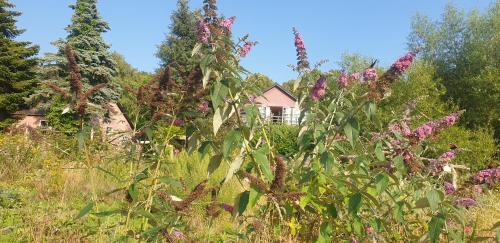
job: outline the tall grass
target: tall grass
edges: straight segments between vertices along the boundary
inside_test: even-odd
[[[0,242],[73,242],[77,241],[106,242],[120,240],[116,237],[123,231],[133,229],[140,226],[140,222],[134,221],[125,227],[126,215],[118,214],[111,217],[99,217],[98,212],[111,211],[128,203],[126,193],[127,179],[141,169],[149,166],[151,162],[141,156],[138,152],[132,153],[102,144],[96,139],[85,147],[84,151],[78,152],[75,139],[55,134],[44,134],[43,139],[23,134],[0,134]],[[181,181],[183,186],[170,192],[181,199],[200,181],[207,178],[206,169],[209,163],[208,159],[199,160],[198,155],[180,154],[169,157],[162,166],[159,176],[171,178]],[[197,232],[196,239],[229,239],[226,233],[237,230],[229,214],[223,214],[213,221],[206,217],[205,208],[210,202],[210,197],[206,196],[196,202],[187,214],[190,228]],[[232,181],[221,188],[219,201],[231,204],[233,199],[242,189],[238,181]],[[91,213],[85,217],[75,220],[76,215],[90,201],[95,201],[96,205]],[[208,184],[215,186],[221,181],[228,166],[219,168],[211,178]],[[143,185],[149,185],[150,181],[145,181]]]

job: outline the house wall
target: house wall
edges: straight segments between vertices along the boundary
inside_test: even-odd
[[[100,125],[102,133],[106,135],[107,140],[113,144],[117,145],[121,143],[125,140],[129,140],[131,136],[132,129],[130,125],[122,112],[118,106],[113,103],[108,104],[109,108],[109,112],[110,116],[108,121],[100,121]]]
[[[256,103],[261,105],[260,110],[262,116],[266,119],[271,120],[273,119],[270,107],[282,107],[282,116],[279,122],[287,124],[297,125],[300,114],[300,109],[297,102],[277,87],[273,87],[273,88],[264,93],[263,95],[255,98],[254,100]]]
[[[20,128],[23,127],[35,129],[40,128],[42,119],[43,120],[45,120],[45,117],[43,116],[28,116],[30,115],[26,116],[22,119],[17,122],[15,126],[16,128]]]
[[[268,107],[272,106],[281,107],[294,107],[296,106],[295,101],[276,87],[273,87],[273,88],[264,93],[262,96],[257,97],[254,101],[258,103]]]

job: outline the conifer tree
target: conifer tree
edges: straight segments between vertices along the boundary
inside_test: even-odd
[[[35,68],[37,64],[37,59],[33,56],[37,55],[39,48],[27,42],[13,40],[25,31],[16,27],[16,18],[21,14],[15,11],[9,10],[15,6],[7,0],[0,0],[0,128],[4,127],[10,120],[10,113],[21,107],[24,103],[23,98],[29,95],[33,88],[35,83]]]
[[[66,44],[70,45],[73,50],[74,50],[77,62],[81,70],[82,80],[86,90],[92,86],[100,84],[108,84],[108,88],[103,89],[96,94],[92,99],[93,103],[102,104],[111,101],[115,101],[120,97],[114,82],[114,77],[116,74],[116,64],[109,50],[110,46],[103,39],[102,34],[110,30],[109,24],[105,22],[100,15],[97,8],[97,0],[77,0],[75,5],[70,6],[74,11],[72,18],[72,22],[66,29],[68,35],[65,40],[60,40],[54,43],[59,49],[58,57],[64,57]],[[66,76],[65,69],[66,63],[60,59],[58,60],[62,62],[61,73]]]
[[[192,59],[191,53],[193,49],[198,41],[197,36],[196,18],[195,13],[189,9],[188,0],[179,0],[177,6],[177,10],[172,14],[171,19],[170,33],[167,35],[167,39],[159,46],[156,56],[160,59],[162,68],[175,62],[180,66],[185,68],[186,70],[190,70],[195,65],[196,61]]]

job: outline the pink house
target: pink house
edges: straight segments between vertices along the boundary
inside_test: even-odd
[[[283,87],[276,83],[274,85],[267,89],[263,91],[262,95],[254,99],[254,102],[259,105],[259,109],[263,118],[274,123],[281,123],[293,125],[298,125],[298,121],[300,116],[300,109],[296,97]]]
[[[101,131],[104,136],[103,139],[114,145],[120,145],[127,141],[129,141],[133,132],[132,128],[121,109],[116,103],[108,103],[106,107],[108,116],[105,119],[99,118],[97,122]],[[51,129],[46,117],[46,111],[43,109],[32,109],[28,110],[24,110],[16,112],[12,114],[14,118],[18,119],[18,121],[15,125],[16,128],[23,128],[27,131],[33,129]]]

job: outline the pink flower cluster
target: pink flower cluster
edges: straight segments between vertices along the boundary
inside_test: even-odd
[[[222,20],[219,25],[223,28],[229,33],[230,33],[232,29],[232,25],[233,25],[236,18],[234,15],[233,17],[231,17],[227,19]]]
[[[314,101],[318,101],[320,98],[324,96],[327,86],[327,81],[326,77],[321,76],[317,81],[311,92],[311,97]]]
[[[252,48],[255,44],[255,42],[248,42],[248,41],[241,47],[240,51],[240,55],[242,58],[246,57],[251,50]]]
[[[441,173],[443,170],[444,164],[440,161],[437,159],[432,159],[430,162],[429,167],[430,171],[435,175]]]
[[[187,238],[184,233],[178,230],[174,230],[171,234],[171,237],[178,240],[187,240]]]
[[[307,53],[305,47],[303,39],[300,33],[295,29],[294,28],[295,42],[295,48],[296,46],[298,64],[297,65],[298,69],[308,69],[309,67],[309,62],[307,57]]]
[[[198,106],[198,111],[201,112],[206,112],[209,108],[209,102],[205,100],[201,102]]]
[[[404,151],[403,156],[405,162],[409,163],[413,161],[414,159],[414,155],[409,151]]]
[[[456,154],[456,150],[452,150],[448,151],[442,154],[438,159],[439,160],[444,162],[448,162],[452,160],[454,157],[455,159]]]
[[[199,20],[197,24],[197,33],[199,41],[200,41],[205,44],[208,44],[211,33],[210,29],[208,25],[205,21],[201,20]]]
[[[412,135],[420,141],[426,139],[426,138],[431,136],[445,128],[455,124],[458,119],[461,113],[457,112],[450,115],[439,120],[433,121],[426,123],[415,129],[412,133]]]
[[[405,71],[410,67],[413,62],[414,58],[415,57],[417,53],[413,51],[410,51],[404,56],[398,59],[391,67],[393,69],[397,72],[399,73],[403,73]]]
[[[460,205],[466,208],[468,208],[472,207],[476,205],[476,201],[474,199],[470,198],[462,198],[458,199],[454,202],[458,205]]]
[[[352,81],[359,80],[360,76],[360,73],[356,72],[354,73],[353,73],[349,76],[349,80]]]
[[[431,160],[429,165],[430,167],[430,169],[433,174],[437,174],[443,171],[444,164],[445,165],[449,163],[456,155],[457,150],[451,150],[446,152],[441,155],[436,159]]]
[[[396,132],[400,133],[404,136],[407,137],[411,135],[411,131],[407,123],[407,122],[404,121],[400,124],[396,123],[389,126],[389,130],[392,132]]]
[[[478,171],[474,177],[474,179],[477,183],[481,183],[481,184],[485,183],[494,184],[500,179],[500,165],[499,167]]]
[[[455,192],[456,190],[454,186],[452,186],[454,185],[448,182],[445,182],[444,185],[444,190],[446,194],[451,194]]]
[[[343,71],[342,71],[338,79],[338,83],[341,88],[347,88],[349,84],[349,81],[347,76],[345,72]]]
[[[369,68],[364,71],[363,76],[365,82],[368,81],[375,81],[378,77],[376,70],[373,68]]]
[[[173,125],[178,126],[183,126],[184,124],[184,120],[180,119],[178,119],[178,118],[174,120]]]

